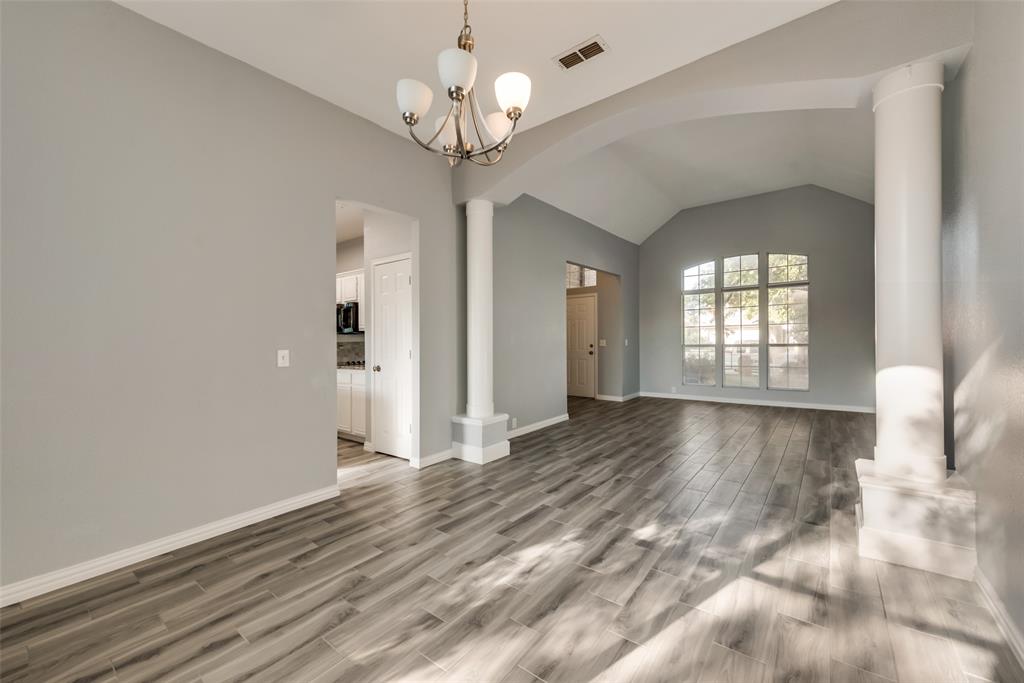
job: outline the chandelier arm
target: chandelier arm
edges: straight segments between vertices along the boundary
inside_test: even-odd
[[[446,152],[443,150],[432,147],[427,143],[423,142],[415,133],[411,126],[409,132],[411,137],[419,146],[428,151],[443,156],[451,158],[461,158],[461,156],[457,154]],[[436,138],[436,137],[431,139],[432,140]]]
[[[492,160],[488,157],[488,161],[482,161],[478,159],[478,155],[472,156],[468,160],[480,166],[488,167],[497,164],[501,159],[504,151],[498,151],[495,158]]]
[[[439,137],[450,119],[457,103],[453,102],[448,113],[441,125],[431,138],[425,142],[420,139],[416,134],[412,125],[408,126],[409,133],[413,140],[421,147],[426,150],[443,156],[461,158],[459,155],[446,152],[432,147],[432,143]]]
[[[467,141],[463,136],[464,114],[463,107],[465,100],[461,102],[457,102],[458,112],[455,124],[456,140],[456,148],[462,158],[468,158],[469,154],[466,148]]]
[[[480,144],[480,150],[479,154],[484,156],[490,161],[489,151],[480,132],[478,120],[478,113],[483,119],[478,102],[475,96],[475,87],[469,94],[471,99],[470,110],[473,126]]]
[[[425,144],[429,146],[439,137],[450,119],[455,109],[456,103],[453,101],[448,113],[446,116],[444,121],[431,138]],[[412,130],[412,126],[410,126],[410,133]]]
[[[511,128],[503,139],[490,146],[473,153],[472,157],[484,155],[489,152],[495,151],[502,147],[506,147],[511,140],[515,132],[517,124],[517,119],[513,119]]]

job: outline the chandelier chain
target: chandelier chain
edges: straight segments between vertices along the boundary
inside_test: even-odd
[[[464,31],[471,30],[469,25],[468,18],[468,0],[463,0],[464,8]]]

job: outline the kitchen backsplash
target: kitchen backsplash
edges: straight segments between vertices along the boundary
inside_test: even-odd
[[[365,361],[365,344],[362,342],[337,342],[337,364],[340,366],[346,362],[357,361]]]

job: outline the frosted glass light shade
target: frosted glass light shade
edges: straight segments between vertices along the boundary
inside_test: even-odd
[[[402,79],[397,82],[397,100],[399,112],[403,114],[410,113],[421,116],[427,113],[432,102],[433,93],[427,85],[415,79]]]
[[[511,127],[512,122],[508,118],[504,112],[494,112],[486,116],[484,120],[484,134],[488,139],[488,144],[494,144],[503,139]]]
[[[525,111],[530,99],[531,87],[531,81],[525,74],[518,72],[507,72],[498,77],[495,82],[495,93],[500,108],[506,112],[514,107]]]
[[[455,85],[466,91],[470,90],[474,84],[477,71],[477,60],[470,52],[457,48],[450,48],[438,53],[438,70],[441,83],[446,91]]]
[[[444,127],[437,139],[442,146],[449,146],[454,147],[457,143],[457,139],[455,127],[455,123],[456,119],[454,115],[448,118],[448,123]],[[442,116],[436,119],[434,128],[435,132],[440,130],[445,121],[446,117]]]

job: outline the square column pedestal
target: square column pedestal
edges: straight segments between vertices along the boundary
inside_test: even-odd
[[[856,468],[861,494],[857,509],[859,552],[861,556],[967,580],[973,579],[976,565],[975,538],[975,494],[961,475],[948,470],[946,480],[938,484],[922,483],[876,473],[874,460],[858,459]]]
[[[477,464],[485,464],[510,455],[510,445],[507,439],[507,414],[496,414],[485,417],[477,418],[464,415],[453,416],[453,433],[452,454],[454,458]]]

